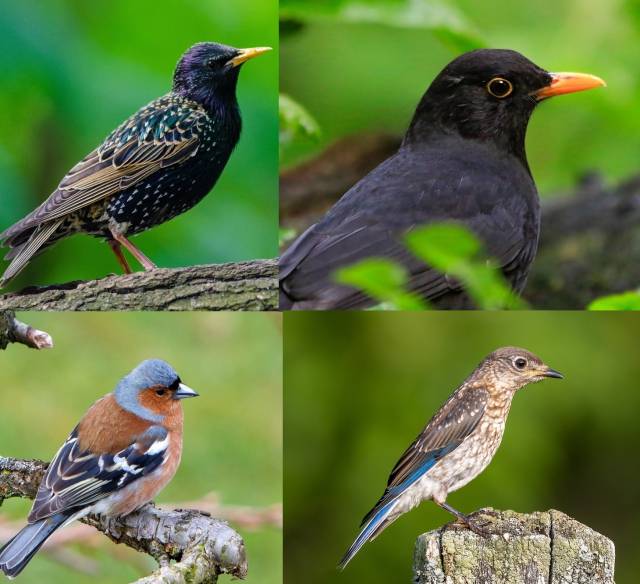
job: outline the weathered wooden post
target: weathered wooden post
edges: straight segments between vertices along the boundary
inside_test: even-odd
[[[612,541],[559,511],[537,512],[529,514],[520,514],[510,511],[482,510],[472,515],[491,535],[480,536],[459,525],[451,524],[419,536],[416,545],[414,560],[414,584],[614,584],[615,547]]]

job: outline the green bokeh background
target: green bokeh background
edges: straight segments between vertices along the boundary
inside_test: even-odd
[[[244,124],[243,136],[215,190],[193,210],[135,239],[136,244],[160,266],[167,267],[274,257],[277,253],[278,170],[278,37],[276,0],[186,0],[174,2],[112,0],[107,4],[80,0],[16,1],[3,0],[0,12],[0,109],[0,230],[10,226],[42,202],[55,188],[68,169],[102,141],[112,129],[146,103],[170,90],[174,67],[182,53],[197,41],[218,41],[238,47],[271,45],[276,50],[244,65],[237,88]],[[101,240],[78,235],[56,246],[34,261],[12,287],[99,277],[120,270],[114,256]]]
[[[515,49],[550,71],[581,71],[599,75],[609,83],[606,89],[555,98],[539,106],[528,129],[527,148],[530,165],[542,196],[573,186],[583,172],[597,169],[609,182],[638,172],[640,145],[640,77],[638,73],[638,48],[640,41],[640,3],[636,0],[541,0],[537,2],[450,0],[326,0],[321,19],[317,2],[301,0],[282,0],[282,6],[296,13],[297,32],[284,36],[281,43],[281,90],[303,105],[318,121],[323,134],[319,142],[301,141],[286,149],[286,165],[319,151],[340,136],[363,131],[404,132],[418,102],[433,77],[462,50],[442,41],[442,29],[438,36],[420,26],[416,19],[406,29],[361,22],[368,10],[401,11],[409,5],[425,4],[437,20],[449,21],[487,47]],[[335,16],[336,10],[350,16]]]
[[[448,503],[466,513],[487,506],[524,512],[557,508],[612,539],[616,545],[618,584],[634,584],[640,571],[640,549],[638,538],[640,487],[637,459],[640,362],[636,343],[640,335],[640,314],[550,312],[488,313],[366,313],[285,314],[285,351],[285,582],[315,584],[350,582],[384,583],[410,581],[413,547],[418,535],[451,521],[450,515],[428,502],[396,521],[373,542],[366,545],[341,575],[334,567],[357,534],[360,521],[382,493],[389,473],[398,458],[450,394],[488,353],[501,346],[514,345],[528,348],[565,375],[564,381],[550,380],[525,388],[515,396],[502,444],[490,466],[470,484],[449,496]]]
[[[170,362],[186,383],[198,391],[201,397],[184,402],[185,430],[182,463],[173,480],[155,499],[160,503],[177,503],[197,500],[214,491],[222,504],[261,508],[282,502],[282,402],[281,315],[251,314],[35,314],[18,315],[24,321],[53,335],[55,349],[38,352],[16,344],[0,352],[0,456],[49,460],[91,403],[115,387],[119,379],[145,358],[160,357]],[[76,547],[98,563],[99,573],[87,576],[59,564],[40,552],[19,578],[20,583],[77,584],[94,582],[118,584],[135,580],[156,568],[152,559],[118,545],[114,556],[105,550],[114,545],[105,538],[99,550]],[[279,584],[282,580],[282,530],[265,525],[254,532],[232,524],[245,539],[249,568],[248,583]],[[16,520],[25,518],[31,502],[12,498],[4,502],[1,513]],[[220,582],[230,581],[228,576],[221,576]]]

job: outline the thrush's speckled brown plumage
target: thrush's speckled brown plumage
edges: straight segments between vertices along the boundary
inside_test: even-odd
[[[372,540],[401,515],[411,510],[425,500],[430,500],[451,513],[461,522],[476,532],[483,533],[482,528],[472,522],[469,518],[446,503],[448,494],[466,485],[488,466],[500,445],[511,403],[516,391],[529,384],[548,378],[562,378],[561,374],[543,363],[539,358],[524,349],[512,347],[506,347],[495,351],[485,358],[476,369],[458,388],[434,416],[392,469],[385,492],[373,509],[363,519],[360,533],[341,561],[339,567],[344,568],[366,542]]]
[[[458,57],[437,76],[420,102],[399,150],[348,191],[323,218],[300,236],[282,256],[280,264],[281,309],[339,309],[362,308],[372,305],[373,300],[360,291],[337,283],[334,278],[336,270],[370,257],[388,258],[404,264],[409,274],[409,288],[440,308],[470,307],[470,300],[456,280],[430,268],[406,249],[403,236],[414,227],[436,222],[453,221],[463,225],[479,237],[516,292],[522,291],[538,244],[540,217],[538,196],[525,154],[525,132],[531,114],[540,100],[552,96],[603,85],[602,80],[589,75],[570,73],[548,73],[518,53],[510,50],[477,50]]]

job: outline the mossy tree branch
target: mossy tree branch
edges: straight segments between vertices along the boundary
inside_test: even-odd
[[[177,509],[169,511],[161,509],[149,504],[138,511],[124,517],[110,518],[99,516],[89,516],[81,520],[96,528],[116,543],[122,543],[138,551],[149,554],[159,562],[160,568],[155,572],[137,582],[146,584],[183,584],[216,583],[220,574],[225,573],[243,579],[248,572],[243,538],[224,522],[216,519],[201,511]],[[0,457],[0,505],[4,499],[12,497],[34,498],[48,464],[38,460],[22,460]]]

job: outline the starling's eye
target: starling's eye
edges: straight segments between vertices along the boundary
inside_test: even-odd
[[[486,88],[489,93],[493,96],[500,99],[504,98],[508,96],[512,93],[513,89],[513,84],[504,78],[496,77],[487,83]]]
[[[221,63],[221,59],[218,57],[211,57],[213,58],[209,58],[206,62],[206,66],[211,69],[216,69],[220,68]]]
[[[519,357],[514,360],[514,364],[517,369],[522,370],[526,367],[527,363],[526,359],[522,358],[523,357]]]
[[[161,397],[165,395],[166,391],[165,389],[159,389],[155,391],[155,392],[157,396]]]

